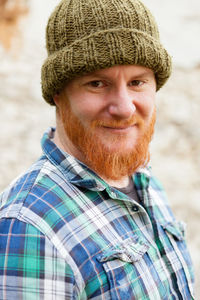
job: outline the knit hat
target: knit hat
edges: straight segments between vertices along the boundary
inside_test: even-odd
[[[89,73],[96,70],[110,67],[116,65],[139,65],[147,67],[154,71],[157,84],[157,91],[164,84],[170,75],[171,71],[171,59],[167,52],[160,43],[158,28],[154,18],[148,9],[138,0],[62,0],[51,15],[48,22],[46,32],[46,44],[48,56],[42,67],[42,90],[44,99],[50,104],[54,105],[53,96],[61,90],[68,81],[78,76]]]

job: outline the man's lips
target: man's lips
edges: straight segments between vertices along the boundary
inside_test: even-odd
[[[101,126],[104,128],[111,131],[118,132],[125,132],[130,130],[137,124],[132,124],[134,125],[124,126],[118,126],[120,127],[114,126]]]

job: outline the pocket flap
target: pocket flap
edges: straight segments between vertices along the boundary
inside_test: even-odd
[[[165,230],[172,235],[178,240],[181,241],[185,239],[185,232],[186,224],[184,222],[180,221],[176,221],[174,222],[170,222],[163,225],[162,226],[164,229]]]
[[[115,259],[119,259],[125,262],[135,262],[141,259],[144,254],[145,253],[146,253],[150,246],[147,242],[147,241],[141,238],[136,239],[129,238],[118,244],[111,246],[105,250],[99,255],[97,257],[98,261],[102,262],[109,261]]]

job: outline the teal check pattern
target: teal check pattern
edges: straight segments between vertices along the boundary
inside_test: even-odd
[[[153,177],[149,167],[139,170],[133,176],[134,184],[140,202],[135,201],[116,189],[110,186],[83,164],[57,147],[52,140],[54,129],[50,129],[43,137],[42,142],[43,155],[27,172],[22,175],[0,195],[0,299],[54,300],[75,299],[156,300],[194,299],[193,288],[194,277],[192,265],[185,241],[184,224],[176,220],[166,200],[165,194],[157,180]]]

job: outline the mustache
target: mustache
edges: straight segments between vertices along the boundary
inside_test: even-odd
[[[142,125],[143,123],[143,121],[141,117],[137,115],[135,115],[130,118],[131,119],[123,120],[96,120],[92,121],[91,126],[92,128],[99,127],[104,127],[121,128],[126,127],[133,126],[137,124],[138,125]]]

